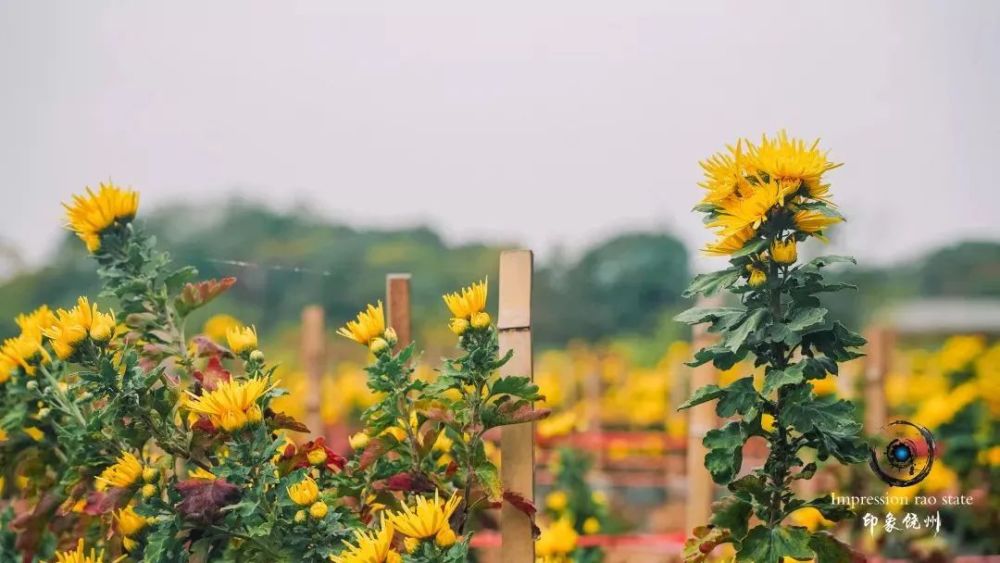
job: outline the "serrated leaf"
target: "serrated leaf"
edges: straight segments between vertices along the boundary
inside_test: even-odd
[[[804,379],[803,368],[804,366],[800,363],[788,367],[782,370],[772,370],[766,373],[762,393],[767,396],[783,386],[801,383]]]
[[[725,393],[720,399],[717,405],[716,411],[719,417],[727,418],[736,414],[744,415],[756,409],[759,399],[757,392],[753,385],[753,377],[744,377],[734,382],[724,389]]]
[[[696,390],[689,399],[680,405],[677,410],[683,410],[722,397],[726,392],[717,385],[711,384],[702,387]]]
[[[739,258],[762,251],[768,246],[768,239],[759,238],[746,244],[739,250],[731,254],[732,258]]]
[[[736,562],[762,563],[782,561],[784,557],[805,561],[813,558],[814,554],[809,545],[810,535],[805,528],[779,526],[771,528],[764,525],[759,525],[751,530],[744,539],[736,555]]]
[[[745,437],[740,422],[731,422],[719,429],[714,429],[707,432],[703,440],[704,445],[709,449],[705,457],[705,465],[715,482],[720,484],[728,483],[740,470],[742,463],[742,445]]]
[[[798,431],[804,434],[816,429],[821,432],[841,435],[848,434],[856,434],[860,429],[860,425],[854,418],[854,406],[846,400],[838,400],[835,396],[827,395],[817,398],[812,396],[810,386],[802,386],[793,389],[785,398],[782,419],[794,427]]]
[[[845,544],[827,532],[816,532],[811,535],[809,542],[809,548],[815,553],[816,563],[856,563],[863,562],[867,560],[864,556],[856,552],[849,546]]]
[[[765,309],[761,308],[753,311],[746,316],[745,320],[735,327],[730,329],[725,335],[722,346],[734,353],[743,345],[746,340],[760,325],[768,314]]]
[[[745,309],[732,307],[717,307],[711,308],[697,307],[693,307],[675,316],[673,320],[690,325],[698,324],[711,321],[714,322],[720,319],[736,317],[745,313]]]
[[[494,381],[490,387],[490,392],[494,395],[507,394],[530,401],[542,400],[543,398],[539,393],[539,387],[533,383],[531,379],[527,377],[515,376],[509,376],[500,378]]]
[[[711,524],[728,530],[738,547],[741,540],[748,533],[748,524],[752,509],[752,504],[745,499],[735,495],[730,495],[718,501],[712,505],[712,516],[710,520]]]
[[[805,307],[794,310],[791,316],[786,324],[789,330],[796,332],[801,331],[807,328],[823,322],[825,316],[828,311],[824,308],[820,307]]]
[[[699,294],[710,296],[723,289],[729,288],[739,280],[741,275],[741,270],[735,267],[710,273],[697,275],[683,293],[683,297],[692,297]]]

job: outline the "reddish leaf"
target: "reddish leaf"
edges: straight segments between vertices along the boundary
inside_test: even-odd
[[[200,357],[210,357],[214,356],[223,357],[232,357],[231,351],[224,347],[219,345],[209,338],[203,335],[199,335],[190,339],[195,346],[195,356]]]
[[[706,560],[711,552],[720,544],[732,541],[727,530],[713,526],[699,526],[694,529],[692,537],[686,540],[683,548],[682,555],[684,561],[692,563],[700,563]]]
[[[95,516],[108,513],[115,509],[125,505],[130,498],[132,493],[131,489],[117,487],[113,487],[102,491],[96,491],[88,495],[85,506],[83,510],[86,514]]]
[[[220,383],[231,381],[231,373],[222,366],[219,356],[212,356],[208,361],[204,370],[195,370],[192,375],[207,391],[214,391]]]
[[[409,492],[431,492],[435,490],[434,485],[424,473],[418,473],[403,472],[391,476],[373,485],[376,490],[387,490]]]
[[[385,453],[390,448],[382,439],[371,439],[359,459],[359,469],[363,470],[367,468]]]
[[[537,511],[537,509],[532,501],[524,497],[522,494],[511,491],[503,491],[503,500],[507,502],[515,508],[528,516],[531,523],[533,535],[536,539],[540,535],[540,531],[538,527],[535,523],[534,517]]]
[[[198,420],[190,427],[194,430],[198,430],[206,434],[215,434],[217,430],[211,420],[204,416],[200,416]]]
[[[488,428],[523,423],[539,420],[545,418],[551,414],[551,410],[546,408],[535,409],[530,402],[524,401],[509,401],[484,412],[483,420]]]
[[[268,410],[266,414],[270,426],[273,430],[286,429],[296,432],[306,433],[310,432],[309,428],[304,424],[291,416],[281,413],[275,412]]]
[[[15,547],[22,555],[22,563],[28,563],[32,562],[40,544],[42,534],[63,499],[59,496],[50,492],[44,494],[31,512],[22,514],[10,522],[10,528],[18,532]]]
[[[220,516],[222,508],[236,502],[240,496],[240,489],[223,479],[208,480],[202,479],[188,479],[177,484],[176,488],[183,499],[175,506],[179,514],[185,519],[198,522],[212,522]]]
[[[175,303],[175,305],[182,316],[193,310],[203,306],[233,286],[236,282],[236,277],[228,277],[220,279],[211,279],[198,282],[185,284]]]
[[[309,454],[318,450],[322,450],[325,454],[325,461],[323,466],[332,471],[342,469],[346,463],[346,460],[326,446],[324,437],[320,437],[315,440],[308,442],[301,447],[295,457],[293,464],[293,468],[301,468],[313,465],[308,458]]]

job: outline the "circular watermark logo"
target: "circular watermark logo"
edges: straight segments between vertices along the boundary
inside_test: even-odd
[[[887,484],[897,487],[909,487],[921,482],[931,471],[935,457],[935,442],[932,434],[927,428],[905,420],[896,420],[883,427],[883,438],[888,441],[884,447],[871,446],[869,464],[872,470]]]

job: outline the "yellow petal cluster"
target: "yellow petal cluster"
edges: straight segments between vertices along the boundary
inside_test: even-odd
[[[355,321],[350,321],[336,332],[338,334],[365,346],[371,346],[376,339],[382,339],[386,329],[383,304],[379,300],[375,306],[369,304],[366,310],[358,313]]]
[[[241,381],[231,380],[220,383],[215,390],[198,395],[189,392],[184,406],[191,412],[205,416],[217,427],[229,432],[242,428],[248,424],[260,422],[264,416],[257,401],[274,386],[262,377]]]
[[[536,555],[544,561],[562,561],[565,556],[575,550],[579,536],[569,518],[563,517],[549,526],[542,529],[540,535],[536,541]]]
[[[85,550],[84,539],[79,539],[75,550],[56,552],[56,563],[105,563],[105,554],[103,549],[98,552],[92,547],[88,553]]]
[[[245,352],[250,352],[256,349],[258,345],[258,339],[255,327],[251,326],[231,326],[226,331],[226,340],[230,350],[236,354],[241,354]]]
[[[109,487],[126,488],[130,487],[141,479],[143,471],[143,466],[139,459],[130,452],[124,452],[117,460],[114,464],[104,469],[100,475],[96,478],[96,486],[100,491]]]
[[[383,514],[380,529],[371,531],[355,530],[355,543],[344,542],[346,549],[339,554],[331,557],[332,563],[397,563],[401,561],[401,555],[391,548],[394,534],[394,528],[392,524],[386,522]]]
[[[417,497],[413,507],[404,504],[401,511],[389,514],[389,520],[393,527],[403,535],[417,539],[433,538],[444,529],[449,528],[449,519],[461,501],[461,497],[456,492],[445,502],[440,499],[438,491],[435,491],[435,495],[433,500],[423,497]]]
[[[101,245],[100,234],[116,224],[124,224],[129,222],[136,216],[139,200],[138,193],[131,190],[122,189],[111,183],[101,183],[96,193],[88,187],[85,195],[74,195],[71,204],[64,204],[67,213],[68,227],[76,233],[85,243],[88,250],[92,253],[97,252]]]
[[[127,506],[119,510],[114,513],[118,531],[121,535],[129,537],[134,536],[143,530],[148,523],[146,518],[136,513],[132,506]]]
[[[317,484],[312,478],[307,476],[301,481],[288,487],[287,490],[289,497],[295,504],[302,506],[309,506],[316,502],[319,494],[319,489]]]
[[[55,320],[44,332],[45,336],[50,339],[52,347],[59,359],[65,360],[71,357],[82,343],[88,336],[96,342],[106,342],[113,336],[116,325],[115,315],[112,311],[105,313],[100,312],[96,304],[91,304],[86,297],[79,297],[76,306],[69,310],[59,309],[56,313]]]
[[[459,292],[444,294],[443,299],[454,318],[469,320],[472,324],[474,321],[474,316],[484,311],[487,302],[488,292],[487,280],[482,280],[462,289]]]
[[[27,375],[34,375],[38,363],[49,359],[48,354],[42,344],[44,331],[51,327],[56,321],[56,317],[47,306],[43,305],[30,313],[17,315],[15,322],[20,329],[20,333],[14,337],[6,339],[0,349],[0,383],[5,383],[18,368],[22,369]]]
[[[800,139],[791,138],[783,130],[772,138],[764,135],[759,143],[742,140],[700,163],[706,177],[699,185],[707,191],[698,209],[711,213],[707,225],[716,232],[718,238],[703,249],[709,254],[728,255],[737,252],[758,235],[761,225],[771,220],[779,220],[779,229],[795,229],[807,234],[819,235],[827,227],[841,220],[833,214],[828,215],[815,209],[803,209],[803,205],[811,202],[829,205],[829,185],[822,182],[823,174],[839,166],[827,159],[826,153],[818,148],[818,140],[810,144]]]

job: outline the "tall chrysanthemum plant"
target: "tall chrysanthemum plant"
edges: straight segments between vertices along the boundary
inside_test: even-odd
[[[719,237],[705,249],[708,254],[730,257],[728,268],[695,277],[685,295],[710,295],[727,289],[739,302],[733,306],[689,309],[676,319],[689,324],[709,323],[709,332],[718,334],[718,343],[697,351],[691,366],[712,362],[718,369],[728,369],[749,356],[765,372],[761,382],[748,375],[725,387],[711,385],[695,390],[682,409],[716,400],[716,411],[727,423],[705,434],[706,466],[716,483],[726,486],[731,494],[715,505],[710,526],[696,529],[685,553],[690,560],[702,560],[718,543],[733,543],[738,561],[767,562],[785,559],[838,561],[849,554],[848,548],[827,533],[813,533],[785,522],[797,510],[814,507],[831,522],[851,517],[851,510],[831,502],[830,496],[799,500],[791,489],[795,481],[812,478],[819,463],[831,457],[846,465],[866,460],[867,451],[852,403],[830,395],[816,396],[810,381],[838,374],[838,363],[856,358],[864,339],[829,317],[819,297],[851,286],[826,281],[822,269],[831,264],[854,261],[850,257],[828,256],[801,263],[796,246],[812,238],[822,238],[825,231],[843,219],[832,203],[825,174],[840,165],[831,163],[816,142],[810,145],[781,133],[775,138],[764,136],[759,144],[743,141],[702,163],[707,193],[696,209]],[[753,436],[763,437],[770,447],[764,466],[742,472],[742,447]]]
[[[453,316],[449,326],[459,337],[460,357],[447,360],[436,381],[429,383],[412,377],[413,344],[396,353],[393,329],[385,327],[382,305],[370,306],[339,331],[341,335],[369,348],[374,358],[368,369],[368,386],[382,398],[362,415],[365,430],[350,439],[359,454],[347,464],[348,473],[362,473],[365,479],[354,481],[352,494],[362,503],[361,519],[368,520],[385,507],[416,506],[392,517],[391,523],[402,537],[409,561],[464,561],[471,529],[469,518],[476,510],[508,500],[530,512],[534,509],[516,492],[502,491],[497,466],[488,454],[484,434],[494,427],[544,418],[548,411],[534,409],[530,403],[541,399],[537,388],[526,377],[500,377],[495,373],[511,356],[500,356],[497,331],[486,311],[487,289],[485,281],[443,297]],[[425,527],[406,526],[403,521],[415,522],[424,518]]]
[[[106,185],[75,198],[68,208],[70,223],[99,264],[107,298],[115,309],[114,313],[81,298],[73,309],[52,311],[43,308],[18,320],[24,334],[4,345],[0,359],[0,397],[6,406],[12,396],[33,408],[7,414],[0,424],[32,424],[24,433],[39,443],[37,451],[52,459],[40,474],[57,476],[38,483],[32,512],[18,517],[18,549],[33,554],[51,517],[73,518],[75,512],[101,517],[52,526],[52,530],[72,530],[116,553],[124,549],[136,560],[175,561],[195,557],[204,559],[324,561],[338,550],[356,520],[339,499],[336,482],[344,462],[319,439],[295,446],[283,434],[283,430],[307,431],[302,425],[270,408],[271,400],[282,393],[260,349],[254,327],[233,326],[226,332],[226,346],[184,333],[187,315],[233,285],[234,279],[192,281],[197,272],[190,268],[170,269],[167,254],[155,250],[154,241],[133,223],[139,196],[116,186]],[[2,467],[10,466],[6,448],[0,447]],[[25,474],[22,459],[17,459],[20,474]]]

